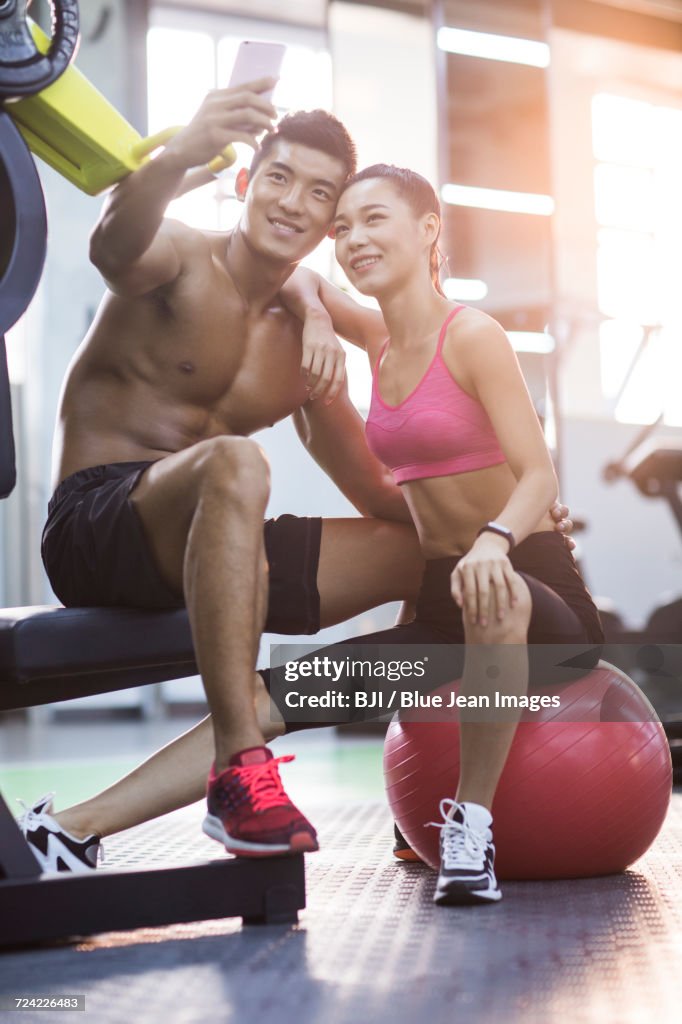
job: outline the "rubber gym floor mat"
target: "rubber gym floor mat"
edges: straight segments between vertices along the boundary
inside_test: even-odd
[[[502,903],[486,908],[436,908],[431,902],[436,876],[426,867],[392,861],[392,828],[388,809],[377,803],[307,808],[320,831],[322,851],[307,858],[308,905],[298,926],[242,927],[238,919],[103,935],[75,944],[4,953],[0,957],[1,990],[27,994],[85,994],[86,1010],[78,1019],[110,1024],[146,1021],[167,1024],[203,1024],[207,1021],[316,1022],[327,1024],[414,1024],[418,1021],[492,1024],[501,1020],[534,1024],[634,1024],[679,1022],[682,1003],[682,794],[675,794],[666,825],[653,849],[629,873],[600,879],[535,883],[505,883]],[[199,805],[107,841],[107,864],[159,864],[215,856],[218,847],[199,832],[202,811]],[[23,1011],[21,1021],[65,1020],[64,1013]]]

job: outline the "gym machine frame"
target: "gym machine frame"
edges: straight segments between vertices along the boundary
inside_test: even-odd
[[[237,916],[247,923],[295,922],[306,901],[303,856],[252,860],[235,858],[148,870],[108,869],[83,875],[43,873],[0,793],[0,946],[24,944],[111,931]],[[0,711],[29,707],[186,676],[197,672],[187,613],[184,609],[158,612],[119,608],[70,608],[39,606],[0,610]],[[18,0],[0,0],[0,179],[0,498],[6,498],[14,488],[16,476],[10,390],[4,335],[26,310],[40,280],[46,252],[47,226],[44,197],[37,170],[26,144],[2,103],[7,97],[29,96],[51,84],[68,66],[78,42],[78,6],[75,0],[58,0],[52,5],[55,22],[51,49],[46,55],[38,52],[18,10]],[[17,45],[15,64],[6,41]]]

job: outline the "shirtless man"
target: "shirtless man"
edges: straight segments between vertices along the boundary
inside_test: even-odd
[[[356,162],[352,144],[341,124],[322,111],[286,117],[255,153],[249,182],[241,173],[237,184],[245,203],[241,223],[230,233],[205,233],[163,218],[165,209],[189,170],[206,163],[232,141],[248,141],[271,124],[275,109],[259,95],[273,83],[211,93],[189,126],[152,162],[130,176],[111,194],[92,237],[91,255],[109,287],[91,330],[73,360],[64,386],[55,441],[55,489],[44,535],[43,556],[54,590],[65,604],[164,607],[186,604],[211,716],[100,796],[51,817],[47,802],[30,810],[24,833],[38,851],[48,830],[62,841],[61,861],[70,869],[91,864],[99,838],[198,799],[212,755],[205,830],[234,853],[253,855],[316,849],[315,830],[286,797],[265,739],[271,737],[269,698],[254,668],[261,631],[311,633],[384,602],[415,596],[423,564],[401,493],[365,446],[362,422],[343,389],[330,405],[311,397],[338,392],[344,368],[324,331],[326,349],[315,349],[314,311],[305,327],[281,305],[278,293],[297,265],[327,234],[340,188]],[[284,516],[262,525],[268,494],[267,464],[250,434],[291,414],[308,450],[365,518],[325,521]],[[300,366],[313,371],[307,386]]]

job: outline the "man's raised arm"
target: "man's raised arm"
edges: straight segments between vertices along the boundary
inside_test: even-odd
[[[175,222],[164,222],[165,210],[191,168],[205,165],[233,142],[239,141],[257,149],[256,135],[271,128],[276,109],[259,94],[273,87],[273,79],[262,79],[247,86],[212,91],[206,98],[191,122],[168,143],[158,157],[131,174],[118,185],[107,199],[90,241],[90,257],[114,293],[129,296],[141,295],[176,280],[182,263],[177,243],[186,229]]]

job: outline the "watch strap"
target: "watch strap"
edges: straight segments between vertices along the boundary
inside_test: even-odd
[[[515,546],[515,540],[512,531],[498,523],[494,522],[488,522],[481,527],[477,533],[477,537],[486,532],[492,532],[505,538],[509,544],[509,553]]]

